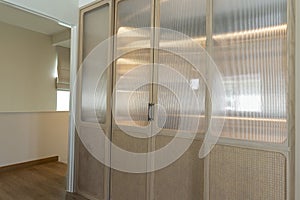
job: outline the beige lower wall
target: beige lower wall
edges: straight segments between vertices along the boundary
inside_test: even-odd
[[[0,113],[0,166],[5,166],[17,163],[24,162],[58,155],[61,162],[67,162],[68,136],[69,112],[36,112],[34,113]]]

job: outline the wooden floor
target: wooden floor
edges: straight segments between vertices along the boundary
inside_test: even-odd
[[[65,191],[66,179],[67,166],[65,164],[57,162],[52,162],[44,164],[32,166],[27,168],[14,170],[0,173],[0,200],[66,200],[64,199],[73,200],[80,200],[83,199],[74,195],[67,195]]]

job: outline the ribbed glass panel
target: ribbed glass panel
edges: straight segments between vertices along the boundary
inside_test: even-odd
[[[99,123],[105,123],[106,119],[107,105],[107,82],[109,81],[107,78],[108,73],[106,69],[105,71],[97,84],[97,90],[96,88],[94,99],[95,97],[95,101],[96,115]]]
[[[285,156],[280,153],[249,149],[217,145],[214,148],[209,157],[209,191],[210,200],[257,200],[261,199],[268,200],[286,200],[287,177],[286,174],[286,164],[287,160]]]
[[[118,3],[117,8],[118,6],[117,13],[117,28],[118,32],[121,27],[126,28],[126,27],[131,28],[135,28],[150,27],[151,25],[151,0],[123,0]]]
[[[184,4],[182,0],[159,0],[160,4],[160,27],[163,28],[172,30],[177,31],[195,39],[204,37],[206,34],[206,0],[184,0]]]
[[[106,119],[107,99],[107,73],[105,72],[102,77],[99,77],[98,78],[99,69],[107,67],[105,66],[97,66],[95,67],[89,66],[84,63],[84,59],[88,57],[89,53],[98,45],[109,37],[109,25],[110,21],[109,12],[109,5],[108,4],[92,10],[88,12],[84,13],[83,20],[83,30],[84,30],[82,39],[83,39],[83,53],[82,80],[82,92],[81,117],[83,121],[105,123]],[[96,87],[92,84],[96,82],[100,78],[100,80],[96,91],[90,89]],[[101,55],[101,58],[108,59],[108,52],[105,54]],[[96,103],[93,103],[95,97],[96,99]]]
[[[169,67],[158,67],[158,93],[157,97],[158,103],[158,115],[157,122],[159,127],[161,128],[178,130],[179,129],[188,131],[194,129],[192,125],[198,121],[199,131],[204,131],[205,127],[205,119],[204,115],[205,101],[205,85],[199,73],[194,69],[192,65],[182,58],[169,52],[159,51],[159,63]],[[195,106],[196,100],[201,105]]]
[[[116,62],[115,74],[116,79],[115,90],[115,102],[114,117],[116,124],[120,125],[137,126],[148,126],[148,104],[150,101],[150,90],[151,70],[152,66],[151,62],[150,37],[149,31],[144,32],[140,30],[137,31],[137,28],[147,27],[151,26],[151,0],[125,0],[118,3],[117,7],[117,32],[116,55],[120,56]],[[139,88],[133,88],[138,84]]]
[[[158,110],[158,126],[161,128],[178,130],[176,129],[190,130],[194,121],[199,121],[199,131],[204,132],[205,128],[205,119],[204,115],[205,109],[205,85],[201,76],[197,70],[186,60],[176,54],[179,52],[184,54],[193,52],[197,43],[204,48],[206,43],[206,0],[187,0],[183,2],[182,0],[176,0],[168,1],[160,0],[160,28],[173,30],[171,31],[161,30],[157,36],[159,41],[159,47],[169,50],[167,51],[160,50],[156,62],[165,66],[170,67],[170,73],[163,72],[166,70],[158,66],[158,87],[157,100],[159,105]],[[195,109],[193,101],[195,97],[198,98],[199,109]],[[178,40],[181,33],[191,38],[187,41],[187,37],[183,37],[182,41]],[[187,82],[193,91],[194,92],[188,92],[186,86]],[[180,74],[185,80],[181,80],[176,73]],[[179,99],[183,100],[180,107]],[[179,128],[180,120],[182,125]],[[177,73],[172,72],[173,70]]]
[[[146,82],[150,83],[151,73],[151,69],[149,65],[150,53],[149,49],[145,49],[143,50],[138,50],[124,56],[117,60],[116,65],[116,76],[115,105],[114,118],[117,124],[122,125],[137,126],[144,126],[148,125],[148,105],[150,101],[150,84],[144,85],[145,81]],[[133,90],[131,89],[136,85],[140,85],[141,86]]]
[[[287,138],[287,71],[287,0],[269,0],[265,1],[251,0],[213,0],[213,49],[212,56],[222,74],[226,91],[226,106],[227,116],[222,136],[232,138],[254,141],[258,141],[274,143],[283,143]]]

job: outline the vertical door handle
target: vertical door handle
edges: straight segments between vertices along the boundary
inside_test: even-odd
[[[148,106],[148,121],[153,121],[154,119],[154,109],[153,108],[155,104],[153,103],[149,103]]]

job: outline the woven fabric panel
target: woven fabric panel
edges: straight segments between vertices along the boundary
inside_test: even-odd
[[[242,148],[223,146],[216,145],[210,156],[209,176],[210,200],[286,200],[286,157],[280,153],[257,150],[253,150]]]
[[[203,200],[204,182],[204,160],[198,158],[199,147],[203,142],[195,139],[194,141],[187,151],[175,162],[171,164],[167,167],[162,169],[155,172],[154,183],[154,199],[157,200]],[[158,149],[168,144],[173,137],[163,136],[156,136],[156,148]]]

